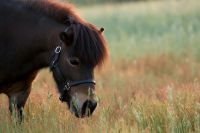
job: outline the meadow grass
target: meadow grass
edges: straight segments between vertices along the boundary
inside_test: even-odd
[[[25,120],[22,125],[18,125],[10,118],[7,103],[7,98],[2,94],[0,98],[0,133],[9,132],[26,132],[30,133],[57,132],[81,133],[90,132],[105,133],[128,132],[135,133],[139,132],[166,133],[164,132],[177,133],[200,132],[200,43],[200,2],[197,0],[190,2],[185,0],[181,1],[141,2],[133,3],[109,4],[84,7],[80,7],[79,10],[86,19],[100,27],[102,26],[106,29],[105,34],[109,43],[111,58],[107,66],[103,67],[103,71],[96,71],[97,88],[96,92],[99,98],[98,106],[92,118],[80,119],[75,118],[68,110],[66,105],[58,100],[59,95],[56,90],[55,84],[48,70],[42,70],[34,82],[31,94],[25,109]]]

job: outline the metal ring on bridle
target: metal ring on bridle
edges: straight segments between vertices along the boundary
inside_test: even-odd
[[[71,87],[70,88],[70,84],[71,83],[67,82],[64,87],[64,90],[69,91]]]
[[[61,46],[57,46],[55,50],[55,53],[60,53],[61,51]]]

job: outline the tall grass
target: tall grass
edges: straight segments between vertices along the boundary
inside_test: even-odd
[[[97,93],[100,100],[97,109],[91,118],[81,119],[75,118],[68,110],[65,104],[59,102],[55,84],[51,76],[47,70],[43,70],[34,82],[32,92],[25,109],[25,122],[21,125],[17,125],[9,116],[7,104],[7,99],[3,94],[0,98],[0,133],[9,132],[35,132],[47,132],[51,133],[58,132],[80,133],[87,132],[107,132],[111,133],[122,132],[142,132],[163,133],[167,132],[176,133],[200,132],[200,61],[200,3],[196,0],[191,1],[193,2],[183,1],[147,2],[117,4],[113,5],[109,4],[99,6],[83,7],[79,9],[83,16],[100,27],[102,26],[106,29],[105,34],[108,40],[111,53],[111,62],[106,66],[102,72],[96,71],[97,89]]]

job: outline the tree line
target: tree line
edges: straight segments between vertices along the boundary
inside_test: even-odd
[[[104,3],[110,3],[123,2],[138,1],[151,1],[149,0],[67,0],[69,1],[76,4],[81,5],[97,4]]]

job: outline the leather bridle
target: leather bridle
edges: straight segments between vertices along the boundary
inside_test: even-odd
[[[96,83],[94,79],[77,80],[73,81],[66,79],[62,73],[59,66],[58,62],[62,48],[60,44],[55,48],[55,49],[53,53],[53,55],[50,62],[51,62],[50,65],[50,70],[54,73],[56,80],[57,80],[62,84],[58,85],[58,86],[64,89],[60,91],[62,91],[61,94],[60,98],[59,96],[60,101],[65,101],[65,100],[69,94],[70,91],[72,87],[77,86],[83,84],[91,84],[95,85]],[[62,44],[62,40],[60,43]]]

